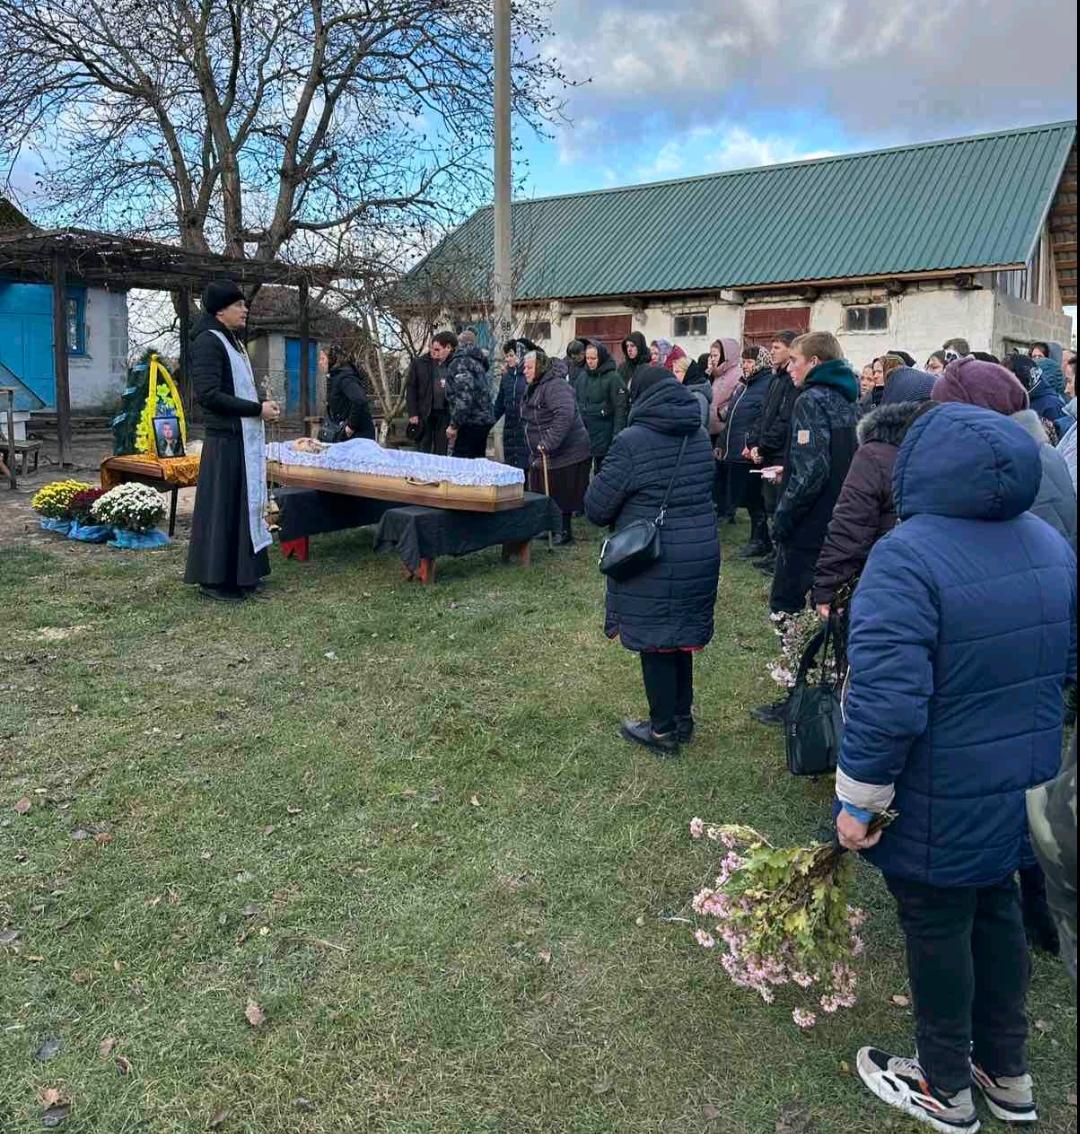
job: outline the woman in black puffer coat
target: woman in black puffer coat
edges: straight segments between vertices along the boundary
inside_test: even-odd
[[[628,426],[615,439],[585,498],[586,515],[594,523],[620,530],[635,520],[656,520],[669,482],[675,477],[661,534],[663,552],[661,560],[627,581],[607,580],[606,634],[618,638],[626,649],[639,653],[651,717],[645,721],[623,721],[622,737],[668,757],[693,736],[693,654],[707,645],[713,636],[715,603],[720,567],[720,552],[711,490],[713,453],[707,432],[702,428],[699,400],[664,369],[648,365],[636,371],[631,384]],[[681,464],[678,457],[685,440]]]

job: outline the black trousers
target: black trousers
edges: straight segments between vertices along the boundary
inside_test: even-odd
[[[642,652],[640,656],[645,689],[649,705],[651,725],[655,734],[664,735],[674,732],[679,718],[688,718],[692,715],[693,697],[693,655],[688,652],[678,651],[673,653]]]
[[[453,456],[462,459],[477,459],[486,457],[488,437],[491,429],[491,425],[460,425],[453,449]]]
[[[740,507],[744,507],[750,516],[752,527],[760,528],[766,514],[762,491],[762,481],[759,475],[750,473],[756,467],[746,462],[726,462],[727,472],[727,511],[732,514]]]
[[[421,452],[439,455],[446,455],[448,451],[448,439],[446,435],[446,430],[449,424],[449,416],[446,410],[435,410],[423,423],[423,431],[418,442],[418,447]]]
[[[949,1096],[971,1085],[969,1057],[993,1077],[1021,1076],[1028,1072],[1027,1052],[1028,1026],[1026,1003],[1030,977],[1030,961],[1016,882],[1011,875],[995,885],[977,888],[941,888],[885,877],[895,899],[906,940],[910,982],[914,1000],[919,1058],[933,1087]]]
[[[722,460],[715,460],[714,465],[713,499],[715,507],[719,515],[723,517],[733,514],[734,509],[730,507],[728,499],[728,464]]]
[[[775,513],[780,496],[780,485],[762,480],[762,495],[765,511],[770,520]]]
[[[770,608],[773,613],[798,613],[806,607],[807,595],[813,584],[816,565],[820,550],[798,548],[787,545],[777,544],[776,549],[776,563],[770,597]]]

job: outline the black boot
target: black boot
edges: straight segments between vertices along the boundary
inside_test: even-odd
[[[572,527],[572,515],[567,513],[562,513],[562,531],[555,537],[554,542],[556,546],[565,546],[574,542],[574,537]]]
[[[687,744],[691,743],[694,737],[696,729],[696,722],[692,715],[680,716],[676,718],[676,731],[679,744]]]
[[[643,747],[663,758],[671,758],[679,755],[679,741],[677,732],[658,734],[654,731],[650,720],[624,720],[619,731],[623,739]]]

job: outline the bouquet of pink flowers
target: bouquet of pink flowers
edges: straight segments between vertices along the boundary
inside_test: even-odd
[[[712,886],[702,889],[693,900],[694,911],[709,924],[696,930],[695,939],[703,948],[720,950],[722,968],[736,986],[753,990],[767,1003],[774,1003],[779,989],[791,985],[805,1002],[793,1010],[793,1019],[800,1028],[809,1029],[817,1023],[817,1010],[829,1015],[856,1005],[857,976],[853,963],[866,949],[859,932],[867,914],[848,903],[851,861],[839,846],[824,844],[778,850],[754,829],[738,825],[712,826],[695,817],[690,824],[691,836],[721,844],[726,852]]]

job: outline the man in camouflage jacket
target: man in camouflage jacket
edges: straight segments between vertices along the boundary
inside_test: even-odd
[[[458,346],[446,365],[446,399],[450,422],[447,435],[453,445],[453,455],[462,458],[485,457],[488,435],[495,421],[493,393],[488,361],[479,347],[466,343]]]
[[[1077,752],[1075,736],[1069,754],[1059,778],[1028,792],[1028,815],[1033,843],[1046,875],[1048,900],[1061,936],[1062,956],[1074,985],[1077,979]]]
[[[859,391],[858,378],[842,357],[840,343],[829,333],[810,333],[794,341],[789,373],[801,391],[795,401],[780,497],[774,515],[772,536],[778,550],[770,604],[774,613],[796,613],[804,608],[833,511],[856,448],[856,407]]]

